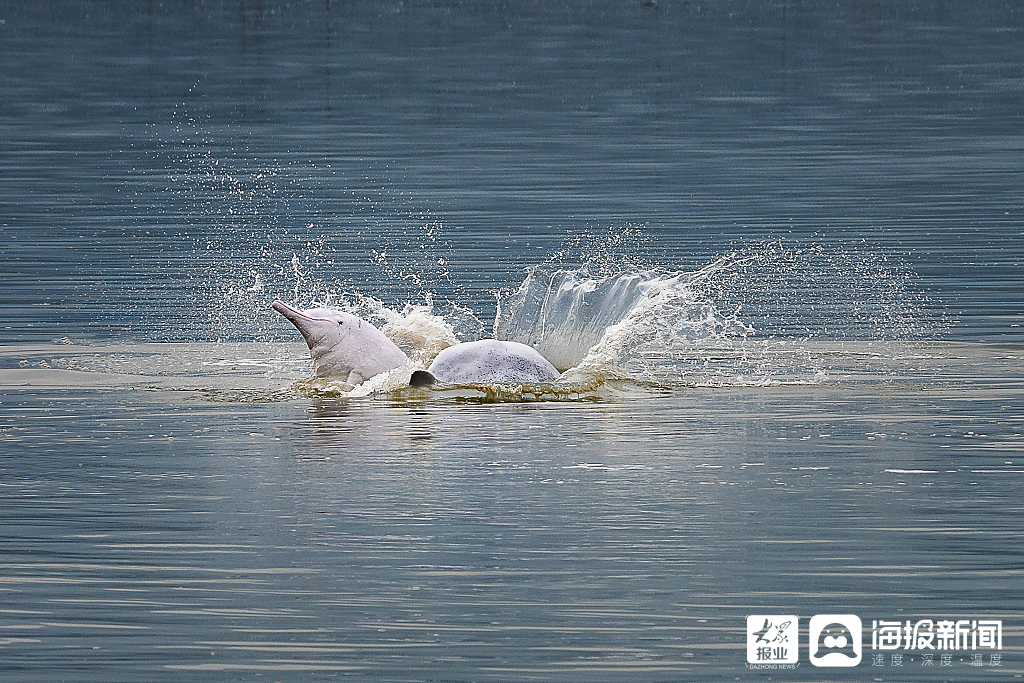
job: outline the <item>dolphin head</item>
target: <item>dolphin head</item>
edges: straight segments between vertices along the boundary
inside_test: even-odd
[[[301,311],[290,306],[278,300],[272,303],[273,309],[282,315],[296,327],[306,341],[308,348],[312,351],[318,346],[329,344],[339,336],[339,328],[343,326],[346,317],[355,319],[355,316],[336,310],[323,308],[314,308]]]
[[[390,370],[407,362],[408,358],[398,347],[373,325],[357,316],[339,310],[324,308],[313,308],[300,311],[280,301],[273,301],[272,308],[294,324],[305,340],[314,363],[314,371],[317,376],[336,375],[354,385],[377,374]]]

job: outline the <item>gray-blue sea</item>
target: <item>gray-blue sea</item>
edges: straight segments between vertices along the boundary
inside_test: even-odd
[[[0,2],[0,677],[5,681],[376,681],[400,682],[1004,681],[1024,678],[1024,9],[1018,2],[832,2],[708,0],[192,0]],[[443,343],[495,337],[531,344],[566,374],[551,386],[500,384],[431,388],[316,380],[303,338],[269,306],[274,301],[351,311],[380,328],[424,368]]]

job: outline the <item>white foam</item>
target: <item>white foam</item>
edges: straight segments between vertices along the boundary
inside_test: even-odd
[[[568,370],[565,381],[578,381],[588,376],[623,379],[660,380],[659,368],[697,347],[713,343],[719,346],[741,340],[754,333],[753,328],[739,320],[736,315],[724,315],[710,302],[701,300],[691,285],[723,265],[724,259],[694,273],[669,273],[637,270],[591,278],[584,269],[546,271],[540,268],[531,269],[517,292],[499,298],[495,328],[495,337],[530,344],[561,370]]]
[[[908,298],[899,272],[873,269],[870,254],[828,252],[819,247],[795,248],[779,242],[727,254],[693,272],[632,266],[628,259],[608,258],[580,266],[549,262],[528,269],[521,284],[515,290],[498,293],[492,335],[497,340],[522,342],[534,348],[563,373],[556,383],[541,387],[493,387],[495,395],[592,396],[612,381],[623,392],[632,387],[756,387],[872,380],[894,351],[892,340],[906,337],[916,324],[913,296]],[[409,355],[415,368],[426,368],[438,353],[457,342],[481,339],[482,323],[472,312],[448,301],[439,312],[428,294],[424,303],[392,308],[372,297],[354,294],[330,294],[328,304],[370,320]],[[401,382],[396,378],[381,379],[345,390],[359,394],[394,390]],[[885,357],[865,354],[875,339],[885,343]],[[903,306],[885,318],[877,311],[902,300]],[[861,342],[856,353],[848,352],[847,344]]]

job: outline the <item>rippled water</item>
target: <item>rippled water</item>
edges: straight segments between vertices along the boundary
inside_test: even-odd
[[[605,2],[581,3],[0,3],[0,307],[0,667],[8,680],[331,680],[404,681],[1007,680],[1024,676],[1020,501],[1024,382],[1021,155],[1024,12],[1004,3],[858,4]],[[534,344],[577,381],[568,392],[531,393],[511,387],[354,391],[310,384],[306,345],[268,305],[277,297],[301,306],[326,303],[359,312],[416,351],[420,323],[469,339],[493,334]],[[866,634],[864,661],[854,669],[817,669],[808,661],[808,618],[827,612],[875,620],[1002,619],[1003,649],[926,664],[918,652],[874,662]],[[746,667],[747,614],[799,615],[799,669],[756,672]]]

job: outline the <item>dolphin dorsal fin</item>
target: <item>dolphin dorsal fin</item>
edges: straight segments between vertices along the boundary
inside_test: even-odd
[[[412,373],[409,384],[414,387],[424,387],[432,385],[436,380],[433,374],[425,370],[417,370]]]

